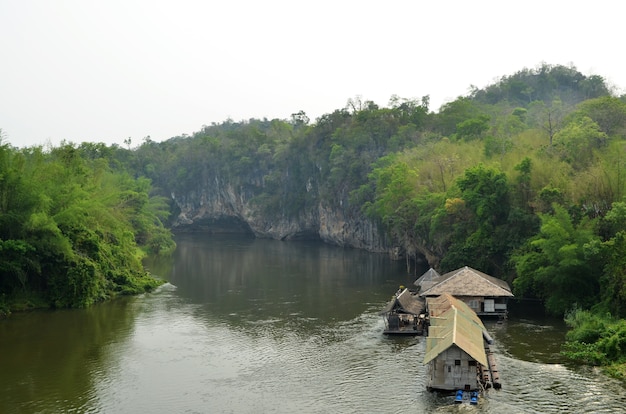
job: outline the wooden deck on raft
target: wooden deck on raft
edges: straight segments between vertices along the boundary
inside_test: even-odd
[[[415,316],[417,315],[404,315],[400,316],[391,314],[387,320],[387,325],[383,333],[386,335],[423,335],[424,331],[424,319],[423,315]],[[389,323],[390,319],[394,319],[398,317],[397,323]]]

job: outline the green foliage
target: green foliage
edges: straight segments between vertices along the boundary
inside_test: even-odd
[[[417,177],[417,171],[411,168],[404,162],[395,160],[395,157],[387,157],[381,159],[379,163],[380,167],[376,168],[371,172],[369,177],[374,183],[375,187],[374,202],[369,204],[365,204],[365,211],[369,216],[381,218],[384,222],[391,219],[399,209],[415,195]]]
[[[463,97],[459,98],[442,106],[435,120],[436,130],[443,136],[450,136],[456,133],[459,126],[465,127],[470,125],[479,129],[484,128],[488,119],[481,108],[476,102],[469,98]],[[469,125],[463,123],[469,121]]]
[[[154,287],[159,283],[145,272],[141,263],[142,248],[153,253],[172,251],[174,245],[170,233],[165,228],[162,221],[168,214],[167,207],[161,200],[148,196],[152,185],[145,179],[132,179],[125,171],[114,171],[110,166],[118,164],[111,158],[114,151],[102,145],[81,145],[63,144],[45,153],[39,148],[26,149],[20,152],[5,146],[0,149],[0,176],[5,177],[0,183],[0,199],[4,200],[0,223],[0,287],[7,307],[17,307],[21,296],[44,298],[51,307],[84,307],[121,293],[136,293]],[[151,243],[155,238],[159,243]]]
[[[585,218],[578,224],[573,222],[566,210],[555,204],[554,215],[541,215],[542,224],[539,234],[529,241],[527,245],[512,257],[518,275],[513,285],[517,294],[533,294],[545,300],[547,311],[556,314],[562,314],[577,305],[587,309],[597,301],[600,293],[599,282],[601,271],[598,252],[587,248],[599,239],[594,233],[593,222]]]
[[[529,157],[525,157],[519,164],[515,165],[514,169],[519,172],[519,174],[516,179],[516,188],[512,195],[517,198],[517,203],[521,208],[530,212],[531,206],[531,201],[533,200],[532,179],[532,170],[533,162]]]
[[[91,274],[94,284],[74,284],[72,288],[89,296],[102,285],[124,292],[136,273],[110,275],[110,268],[99,266],[99,257],[116,264],[117,250],[104,248],[102,240],[116,240],[112,245],[132,249],[133,242],[152,252],[171,251],[167,230],[153,224],[165,222],[164,210],[173,193],[178,202],[187,202],[184,197],[217,198],[233,193],[251,208],[250,213],[270,226],[278,220],[314,217],[321,207],[334,208],[355,221],[367,217],[383,230],[388,247],[398,247],[408,259],[424,258],[441,272],[467,264],[491,274],[514,281],[515,294],[542,298],[551,313],[561,314],[575,307],[626,317],[626,233],[623,200],[625,189],[624,159],[625,99],[611,96],[602,76],[584,76],[572,66],[542,64],[534,69],[525,69],[443,105],[437,113],[429,112],[427,95],[418,101],[393,97],[386,108],[358,97],[349,100],[345,107],[323,115],[313,122],[300,110],[288,120],[253,120],[207,125],[197,133],[156,143],[148,139],[134,151],[90,145],[58,150],[56,167],[47,172],[60,183],[53,197],[42,191],[22,192],[30,197],[13,198],[10,187],[26,188],[33,183],[23,179],[17,158],[0,181],[0,204],[20,205],[31,214],[0,217],[0,234],[12,235],[1,240],[28,240],[27,246],[6,245],[7,251],[48,246],[48,257],[75,269],[76,274]],[[597,334],[591,321],[567,351],[574,357],[594,364],[610,360],[622,346],[621,334]],[[150,181],[118,177],[110,187],[121,191],[102,192],[109,169],[128,168],[132,177],[148,177]],[[47,272],[41,263],[25,262],[14,253],[8,265],[25,270],[27,285],[34,280],[29,268]],[[117,217],[106,212],[112,206],[129,221],[131,229],[112,225]],[[26,216],[38,238],[24,239],[19,226]],[[103,205],[101,209],[77,203],[89,196]],[[220,192],[206,194],[207,183],[215,183]],[[146,190],[152,183],[163,199]],[[88,261],[77,261],[76,248]],[[605,342],[582,342],[594,337]],[[63,172],[75,178],[66,181]],[[12,285],[21,286],[15,276]]]
[[[457,124],[456,129],[457,133],[456,134],[457,139],[471,140],[481,138],[485,132],[489,129],[489,116],[485,115],[480,115],[474,118],[467,119]]]
[[[466,264],[515,282],[516,293],[543,298],[552,312],[561,313],[575,305],[623,315],[626,301],[622,199],[626,192],[623,168],[624,100],[612,97],[601,76],[584,76],[573,67],[542,65],[532,70],[526,69],[444,104],[437,113],[430,112],[428,95],[418,100],[392,97],[387,108],[357,97],[349,100],[346,106],[311,121],[303,111],[296,112],[287,120],[253,119],[237,122],[231,120],[203,127],[199,132],[158,143],[147,137],[134,149],[102,144],[62,145],[45,152],[40,147],[21,151],[0,145],[0,287],[3,292],[49,292],[48,300],[60,306],[83,306],[113,295],[142,291],[153,283],[140,265],[143,254],[167,254],[175,247],[165,223],[178,212],[175,202],[215,202],[235,195],[250,208],[250,214],[270,226],[277,221],[314,218],[321,207],[338,209],[349,219],[370,218],[385,234],[385,242],[412,259],[425,258],[441,271]],[[220,191],[205,192],[209,183]]]
[[[509,184],[505,174],[493,168],[489,168],[481,163],[475,167],[466,169],[465,174],[457,179],[457,185],[460,191],[460,197],[459,202],[453,203],[451,198],[446,204],[447,216],[456,217],[451,227],[453,232],[446,254],[441,263],[442,270],[449,270],[468,265],[493,273],[503,266],[504,245],[499,244],[499,237],[493,237],[498,233],[507,231],[502,227],[506,224],[510,209]]]
[[[492,104],[505,101],[515,106],[524,107],[534,101],[542,101],[549,104],[557,97],[568,103],[577,103],[584,100],[609,95],[609,90],[603,78],[597,75],[587,76],[583,75],[574,66],[550,65],[545,63],[534,69],[524,69],[510,76],[504,76],[497,82],[481,90],[473,91],[472,96],[477,102]]]
[[[614,318],[609,314],[602,315],[579,309],[575,309],[566,316],[565,321],[571,329],[566,336],[567,343],[563,346],[563,354],[569,358],[578,362],[595,365],[605,365],[611,363],[626,363],[626,320]]]
[[[606,355],[598,349],[598,345],[595,343],[573,342],[566,342],[562,347],[562,354],[571,360],[588,365],[603,365],[607,363]]]
[[[508,211],[509,206],[508,195],[509,191],[507,178],[505,174],[494,169],[485,167],[482,163],[477,166],[466,170],[464,175],[456,182],[462,192],[462,196],[470,210],[474,213],[480,225],[485,226],[491,229],[504,220]]]
[[[603,261],[602,274],[600,278],[601,294],[601,301],[594,307],[598,310],[608,312],[618,317],[626,317],[626,254],[626,230],[624,230],[626,205],[622,202],[612,204],[612,208],[601,221],[601,226],[607,240],[589,245],[588,249],[596,251]]]
[[[610,137],[617,135],[623,137],[626,132],[626,103],[615,97],[609,95],[583,101],[577,107],[570,117],[575,119],[587,117],[591,118],[598,126],[603,133]]]
[[[608,137],[592,119],[588,117],[581,117],[570,123],[561,130],[554,136],[555,144],[560,152],[561,158],[570,164],[577,170],[588,168],[594,161],[596,150],[606,147],[608,143]]]

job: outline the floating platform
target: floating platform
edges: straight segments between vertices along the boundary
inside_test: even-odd
[[[488,388],[501,389],[502,384],[497,366],[496,359],[490,345],[485,341],[485,352],[487,357],[488,367],[481,367],[480,377],[483,387]]]
[[[422,335],[424,331],[424,315],[401,314],[403,315],[395,314],[391,314],[386,317],[386,327],[382,334],[389,335]]]
[[[497,367],[494,353],[491,351],[491,347],[489,347],[489,351],[487,353],[487,358],[488,360],[492,383],[495,389],[501,389],[502,385],[498,369]]]
[[[424,310],[425,306],[424,300],[412,292],[405,288],[401,288],[393,297],[381,313],[385,322],[385,328],[383,332],[386,335],[422,335],[424,330],[425,320]]]

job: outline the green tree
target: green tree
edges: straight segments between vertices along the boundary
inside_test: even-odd
[[[544,300],[548,311],[562,315],[576,305],[587,308],[599,300],[599,287],[600,269],[598,252],[587,247],[599,240],[594,232],[593,221],[586,218],[576,225],[563,207],[554,205],[554,215],[545,214],[541,215],[541,226],[539,234],[530,241],[527,246],[514,255],[512,259],[517,272],[517,277],[514,282],[514,287],[518,295],[532,294]]]
[[[0,292],[12,294],[18,287],[25,292],[31,274],[37,271],[39,265],[33,254],[35,249],[28,237],[28,233],[24,224],[28,222],[31,215],[35,214],[45,200],[38,192],[34,182],[28,179],[27,172],[26,158],[14,150],[7,144],[0,143],[0,249],[1,253],[0,266]]]
[[[471,140],[478,139],[482,137],[485,132],[489,129],[489,123],[490,117],[486,115],[479,115],[479,116],[465,120],[456,125],[456,135],[458,139]]]
[[[497,242],[500,236],[494,236],[503,230],[502,226],[506,224],[510,209],[510,200],[508,180],[505,174],[479,163],[476,167],[468,168],[463,175],[456,181],[460,192],[462,203],[452,203],[452,198],[446,208],[448,215],[455,215],[460,218],[455,221],[451,243],[444,258],[441,263],[442,268],[449,270],[466,265],[470,265],[491,273],[501,273],[503,262],[503,246],[499,246]]]
[[[623,136],[626,132],[626,103],[615,97],[609,96],[604,96],[599,98],[586,100],[582,102],[577,106],[575,111],[572,115],[573,118],[578,118],[589,117],[596,123],[601,131],[610,137],[616,135]]]
[[[606,147],[608,143],[608,137],[592,119],[588,117],[582,117],[568,124],[555,135],[555,143],[560,153],[560,157],[578,170],[588,168],[593,162],[595,158],[595,153],[598,149]]]
[[[79,146],[64,143],[45,152],[37,146],[19,152],[6,146],[0,147],[0,251],[0,287],[10,303],[19,297],[36,298],[56,307],[83,307],[118,294],[137,293],[154,287],[160,283],[145,272],[141,263],[141,258],[150,248],[147,243],[159,235],[161,252],[172,251],[173,240],[161,221],[167,214],[167,208],[151,202],[149,181],[131,179],[126,173],[112,170],[114,150],[99,144],[83,144]]]
[[[448,136],[448,137],[457,132],[457,126],[467,120],[476,118],[484,113],[480,110],[478,104],[466,97],[460,97],[453,101],[445,104],[440,109],[434,120],[435,129],[443,136]]]

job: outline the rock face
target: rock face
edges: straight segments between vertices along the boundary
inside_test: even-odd
[[[257,237],[283,240],[306,239],[318,239],[334,245],[363,249],[374,252],[390,252],[392,248],[386,245],[384,238],[375,224],[354,209],[334,208],[320,202],[294,217],[276,217],[261,213],[250,201],[254,195],[253,189],[237,188],[228,183],[216,179],[199,189],[183,194],[172,193],[171,196],[180,212],[172,226],[175,231],[239,232],[252,233]]]

